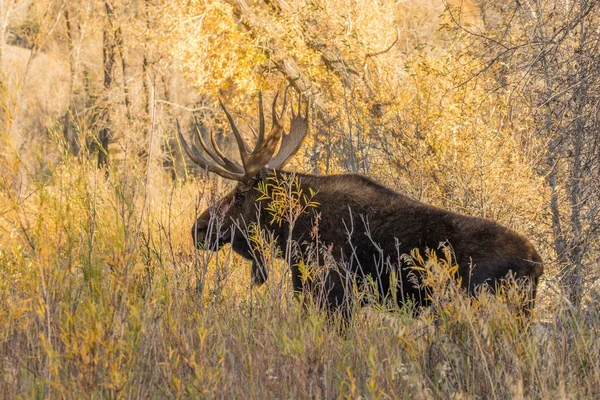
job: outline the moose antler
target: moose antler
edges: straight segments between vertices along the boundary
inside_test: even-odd
[[[289,134],[284,131],[281,121],[287,105],[287,89],[285,90],[281,114],[277,114],[276,108],[279,92],[275,95],[272,106],[272,126],[269,133],[265,135],[265,123],[261,93],[259,93],[259,129],[255,146],[251,151],[243,139],[231,115],[221,100],[219,102],[229,122],[237,143],[242,165],[237,162],[226,157],[218,146],[214,136],[214,130],[210,134],[212,149],[205,142],[201,134],[197,129],[196,133],[204,154],[194,145],[189,146],[184,138],[177,120],[177,127],[179,138],[185,151],[192,161],[200,166],[225,178],[245,182],[251,179],[265,166],[276,169],[281,168],[297,153],[308,131],[310,108],[310,99],[307,103],[306,115],[302,115],[302,94],[299,97],[297,114],[292,104],[292,114]],[[200,131],[206,135],[204,125],[200,123]],[[276,155],[274,156],[275,151],[280,141],[281,143]]]
[[[283,168],[288,161],[297,153],[308,131],[309,123],[311,101],[309,97],[307,104],[306,114],[302,116],[302,94],[300,94],[298,100],[298,112],[294,113],[293,103],[291,107],[292,111],[292,116],[290,122],[290,130],[289,134],[283,133],[280,147],[276,155],[269,161],[267,166],[270,168],[277,169]]]

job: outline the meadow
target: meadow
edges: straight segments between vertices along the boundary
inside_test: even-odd
[[[441,272],[433,276],[435,315],[429,309],[416,318],[404,309],[369,307],[359,313],[343,336],[314,308],[304,313],[290,291],[289,274],[283,261],[272,261],[270,278],[263,288],[250,289],[250,265],[225,249],[218,253],[194,251],[189,228],[197,211],[210,197],[212,186],[203,180],[184,183],[153,179],[141,168],[114,169],[108,176],[88,160],[67,158],[25,198],[16,197],[10,187],[2,187],[2,219],[0,293],[2,307],[0,349],[2,368],[0,391],[2,398],[516,398],[593,398],[598,395],[600,376],[600,345],[596,337],[600,312],[579,313],[546,286],[539,295],[536,315],[523,330],[509,303],[485,294],[473,301],[465,296]],[[549,297],[557,304],[550,312],[542,307]]]

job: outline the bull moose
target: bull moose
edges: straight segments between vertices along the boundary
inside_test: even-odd
[[[238,145],[242,164],[227,157],[218,146],[212,132],[210,147],[197,131],[198,140],[203,151],[187,143],[177,125],[180,140],[185,151],[192,161],[204,169],[239,183],[235,188],[197,218],[191,230],[196,247],[202,244],[215,251],[228,242],[236,253],[252,261],[252,279],[256,285],[266,281],[266,272],[246,236],[235,232],[254,223],[270,231],[282,250],[290,239],[300,251],[295,251],[290,264],[294,292],[308,289],[299,266],[304,253],[310,251],[315,241],[330,257],[316,257],[318,266],[328,262],[321,277],[322,303],[329,312],[340,312],[350,319],[353,300],[347,283],[376,282],[380,300],[394,291],[395,298],[401,306],[410,300],[417,310],[429,302],[420,278],[403,260],[401,255],[410,253],[413,249],[438,251],[441,243],[447,243],[453,249],[453,263],[458,266],[457,277],[462,288],[473,295],[482,284],[493,291],[509,278],[517,281],[524,298],[523,310],[526,315],[533,308],[538,281],[543,272],[541,258],[528,240],[514,231],[486,219],[463,215],[419,202],[385,187],[366,177],[356,174],[331,175],[327,176],[296,174],[297,184],[304,193],[314,192],[313,205],[300,215],[291,227],[286,221],[276,223],[265,210],[271,200],[264,194],[265,180],[272,176],[283,178],[286,173],[281,170],[298,151],[309,129],[310,101],[303,102],[301,94],[295,111],[292,103],[289,133],[285,132],[282,119],[288,101],[285,93],[281,113],[277,112],[278,93],[272,103],[272,125],[269,132],[265,133],[265,120],[261,94],[258,99],[259,123],[255,147],[251,150],[242,137],[232,116],[220,100],[221,105]],[[313,234],[318,223],[318,237]],[[330,268],[331,260],[338,267]],[[258,190],[262,182],[263,194]],[[220,224],[213,224],[216,217]],[[393,271],[396,279],[390,279]]]

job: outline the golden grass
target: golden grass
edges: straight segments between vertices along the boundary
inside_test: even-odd
[[[51,175],[33,183],[31,191],[17,195],[5,179],[0,189],[0,398],[11,398],[481,398],[597,398],[600,394],[600,342],[596,339],[600,314],[576,315],[561,301],[551,315],[537,316],[527,329],[521,330],[508,303],[483,295],[476,303],[461,296],[441,278],[435,285],[436,316],[427,310],[416,319],[401,310],[381,311],[374,307],[360,311],[345,335],[339,335],[314,309],[304,313],[291,295],[284,266],[276,262],[267,287],[250,290],[249,265],[224,250],[218,254],[194,253],[189,232],[200,193],[210,193],[210,186],[200,182],[177,184],[155,178],[150,187],[143,169],[114,167],[108,178],[88,161],[66,158]]]

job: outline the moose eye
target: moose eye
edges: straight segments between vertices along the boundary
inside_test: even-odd
[[[239,203],[243,201],[245,197],[243,193],[236,193],[234,196],[234,201],[237,203]]]

